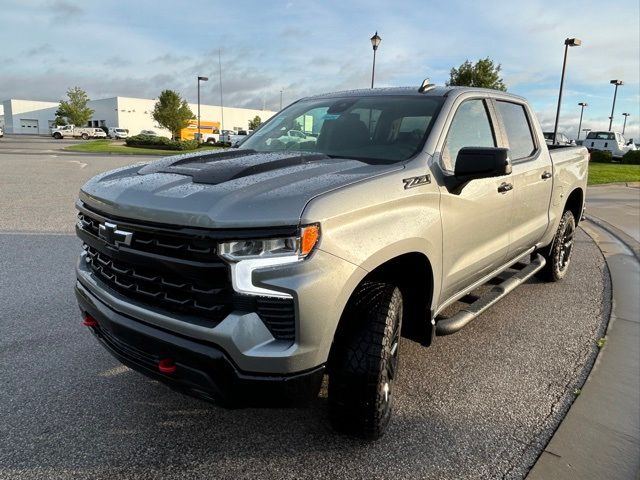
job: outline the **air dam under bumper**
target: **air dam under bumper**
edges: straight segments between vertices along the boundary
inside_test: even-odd
[[[236,368],[223,351],[214,345],[189,339],[129,318],[114,311],[102,304],[77,283],[75,291],[81,311],[86,312],[97,321],[97,325],[89,327],[99,342],[123,364],[148,376],[160,381],[177,390],[226,405],[253,405],[284,399],[299,400],[317,392],[324,372],[324,366],[290,375],[278,375],[254,374],[243,372]],[[160,359],[171,359],[176,368],[173,373],[167,374],[159,372]],[[108,315],[103,312],[108,308]]]

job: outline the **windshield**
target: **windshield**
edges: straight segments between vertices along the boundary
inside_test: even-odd
[[[250,149],[260,152],[300,151],[326,154],[331,157],[344,157],[376,162],[397,162],[411,158],[422,148],[443,102],[443,97],[394,96],[359,97],[312,99],[298,102],[290,106],[268,121],[241,144],[240,149]]]

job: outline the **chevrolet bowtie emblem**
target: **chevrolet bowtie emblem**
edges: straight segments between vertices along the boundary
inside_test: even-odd
[[[106,241],[109,244],[113,246],[118,247],[122,245],[129,246],[131,243],[133,233],[122,230],[119,230],[117,225],[109,222],[104,223],[99,225],[99,237]]]

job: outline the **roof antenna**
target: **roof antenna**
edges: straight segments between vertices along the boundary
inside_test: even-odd
[[[418,90],[419,93],[424,93],[432,89],[436,86],[435,84],[431,84],[429,78],[425,78],[422,83],[422,84]]]

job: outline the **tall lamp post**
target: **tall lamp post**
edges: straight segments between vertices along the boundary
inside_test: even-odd
[[[198,127],[198,143],[200,143],[201,139],[201,132],[200,117],[201,119],[200,110],[200,82],[203,81],[208,81],[208,77],[201,76],[197,76],[197,99],[198,107],[197,105]]]
[[[578,131],[578,135],[577,140],[579,140],[580,135],[581,127],[583,116],[584,108],[588,106],[588,104],[584,102],[579,102],[578,105],[581,106],[581,111],[579,125]]]
[[[283,105],[283,89],[281,89],[280,92],[280,105],[279,109],[281,112]]]
[[[631,115],[628,113],[623,113],[621,114],[625,117],[623,126],[622,135],[624,135],[626,127],[627,117]]]
[[[373,37],[372,35],[370,40],[372,45],[373,51],[373,64],[372,68],[371,87],[373,90],[374,86],[375,70],[376,52],[381,42],[381,37],[377,34],[377,30]]]
[[[581,46],[581,40],[576,38],[566,38],[564,42],[565,47],[561,79],[558,102],[553,135],[553,144],[556,145],[556,138],[557,134],[560,111],[563,92],[563,88],[566,66],[567,59],[568,47]]]
[[[623,81],[621,80],[611,80],[610,83],[611,84],[615,85],[614,95],[611,114],[610,119],[609,127],[608,131],[611,131],[612,127],[612,123],[614,114],[615,105],[617,93],[617,90],[619,86],[623,85]]]

